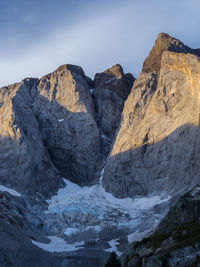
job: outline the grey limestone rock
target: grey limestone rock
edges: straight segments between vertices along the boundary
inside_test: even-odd
[[[122,115],[123,119],[119,129],[106,165],[103,180],[104,185],[106,190],[113,193],[119,197],[159,194],[175,194],[190,188],[197,184],[200,180],[199,172],[200,152],[200,134],[199,127],[200,105],[199,99],[200,85],[199,81],[200,69],[200,59],[195,55],[195,51],[189,48],[179,41],[166,34],[159,34],[154,46],[146,60],[144,61],[143,68],[132,89],[125,103]]]
[[[57,259],[49,253],[33,245],[29,237],[22,231],[18,228],[1,220],[0,221],[0,266],[4,267],[8,267],[12,266],[17,267],[28,266],[33,267],[40,266],[45,267],[54,266],[56,267],[61,266],[61,261]]]
[[[37,192],[41,193],[46,196],[49,196],[56,192],[59,186],[62,186],[62,182],[59,173],[51,162],[48,152],[43,143],[38,123],[33,110],[33,103],[37,93],[36,87],[38,83],[38,79],[24,79],[21,83],[6,87],[0,88],[0,151],[0,182],[27,194],[28,195],[33,195]]]
[[[121,121],[121,115],[124,105],[124,103],[128,96],[133,85],[135,79],[130,73],[124,75],[124,73],[122,68],[118,63],[109,69],[108,69],[101,73],[96,73],[94,80],[94,89],[93,96],[95,104],[96,110],[97,121],[101,132],[103,147],[103,154],[105,158],[108,153],[114,136]]]
[[[63,65],[56,70],[56,71],[41,78],[37,87],[38,89],[38,94],[34,103],[34,109],[39,125],[41,135],[44,143],[50,155],[52,161],[62,176],[80,185],[85,185],[94,184],[96,181],[95,177],[98,170],[98,167],[101,162],[101,153],[100,155],[101,146],[99,130],[96,123],[94,115],[94,103],[89,91],[88,79],[85,75],[81,67],[70,65]]]

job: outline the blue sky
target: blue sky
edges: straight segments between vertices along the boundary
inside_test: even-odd
[[[15,82],[17,82],[26,77],[40,77],[45,74],[52,71],[62,64],[68,63],[82,66],[86,74],[93,77],[96,72],[99,72],[119,62],[126,72],[130,72],[137,76],[141,69],[143,61],[148,54],[153,44],[156,37],[159,32],[166,32],[181,40],[186,44],[194,48],[200,47],[200,37],[199,33],[200,23],[200,0],[125,0],[121,1],[117,0],[102,0],[100,1],[90,0],[0,0],[0,87]]]

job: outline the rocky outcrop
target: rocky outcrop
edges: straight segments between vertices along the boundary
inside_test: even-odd
[[[166,34],[159,34],[154,46],[146,60],[144,61],[143,68],[139,76],[135,82],[131,92],[125,104],[122,115],[123,119],[107,163],[104,174],[103,181],[106,190],[111,192],[119,197],[143,195],[158,194],[175,194],[180,191],[190,188],[199,182],[200,142],[199,120],[200,112],[200,62],[196,54],[195,50],[190,49],[178,40],[173,38]]]
[[[88,78],[85,75],[81,67],[70,65],[63,65],[52,73],[41,78],[37,87],[38,93],[34,103],[34,111],[38,120],[41,134],[44,143],[50,155],[52,161],[62,176],[80,185],[85,185],[94,184],[97,180],[95,179],[98,168],[101,162],[101,158],[100,149],[101,147],[99,131],[94,116],[94,104],[91,96],[89,90]]]
[[[56,192],[59,187],[63,185],[61,177],[65,177],[81,185],[93,184],[97,181],[98,169],[101,164],[101,144],[99,131],[94,116],[94,103],[89,91],[89,86],[92,82],[84,73],[80,67],[71,65],[63,65],[54,72],[39,79],[25,79],[21,83],[2,88],[0,90],[0,146],[1,150],[0,161],[0,183],[15,188],[20,192],[23,192],[30,196],[35,195],[37,191],[47,197]]]
[[[11,266],[19,267],[24,266],[31,266],[29,267],[41,266],[45,267],[52,266],[56,267],[61,266],[61,260],[57,259],[49,253],[39,248],[32,244],[30,238],[22,231],[20,229],[1,220],[0,221],[0,266],[8,267]]]
[[[46,196],[49,196],[56,192],[59,186],[62,186],[62,181],[58,172],[51,161],[48,153],[43,143],[38,123],[33,110],[33,103],[37,93],[37,89],[38,79],[24,79],[21,83],[6,87],[0,89],[0,158],[0,182],[27,194],[28,195],[34,195],[38,192]]]
[[[101,132],[102,141],[103,145],[103,150],[102,154],[103,154],[105,158],[108,153],[114,136],[119,125],[121,121],[121,115],[124,105],[124,103],[128,96],[133,85],[135,78],[130,74],[124,74],[122,67],[118,64],[117,64],[101,73],[96,73],[94,80],[94,89],[93,96],[95,104],[96,110],[97,122]]]
[[[170,209],[167,214],[160,223],[153,234],[139,242],[136,242],[132,244],[125,258],[125,267],[130,267],[143,266],[141,267],[152,266],[156,267],[167,266],[171,267],[180,266],[199,266],[200,262],[200,245],[199,241],[200,235],[199,236],[200,224],[199,220],[200,212],[200,187],[198,186],[191,191],[180,197]]]

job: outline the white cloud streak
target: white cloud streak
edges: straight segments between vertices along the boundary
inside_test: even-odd
[[[34,43],[29,49],[16,55],[11,58],[5,56],[0,62],[0,86],[6,85],[20,80],[26,77],[40,77],[45,74],[52,71],[60,65],[65,63],[76,64],[82,66],[86,73],[92,76],[97,72],[99,72],[119,62],[125,70],[137,75],[141,69],[143,60],[148,54],[158,33],[161,32],[166,32],[180,39],[187,44],[191,46],[200,46],[200,37],[198,37],[200,19],[198,13],[200,7],[200,3],[196,0],[184,1],[163,1],[153,0],[151,1],[125,1],[119,6],[110,8],[104,12],[92,11],[90,16],[86,18],[80,15],[80,20],[72,25],[63,25],[63,27],[53,31],[49,30],[49,35],[44,39]]]

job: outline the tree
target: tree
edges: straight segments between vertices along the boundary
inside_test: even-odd
[[[115,252],[112,252],[110,255],[110,256],[104,266],[105,267],[121,267],[121,263],[119,259],[118,260],[117,256]]]

